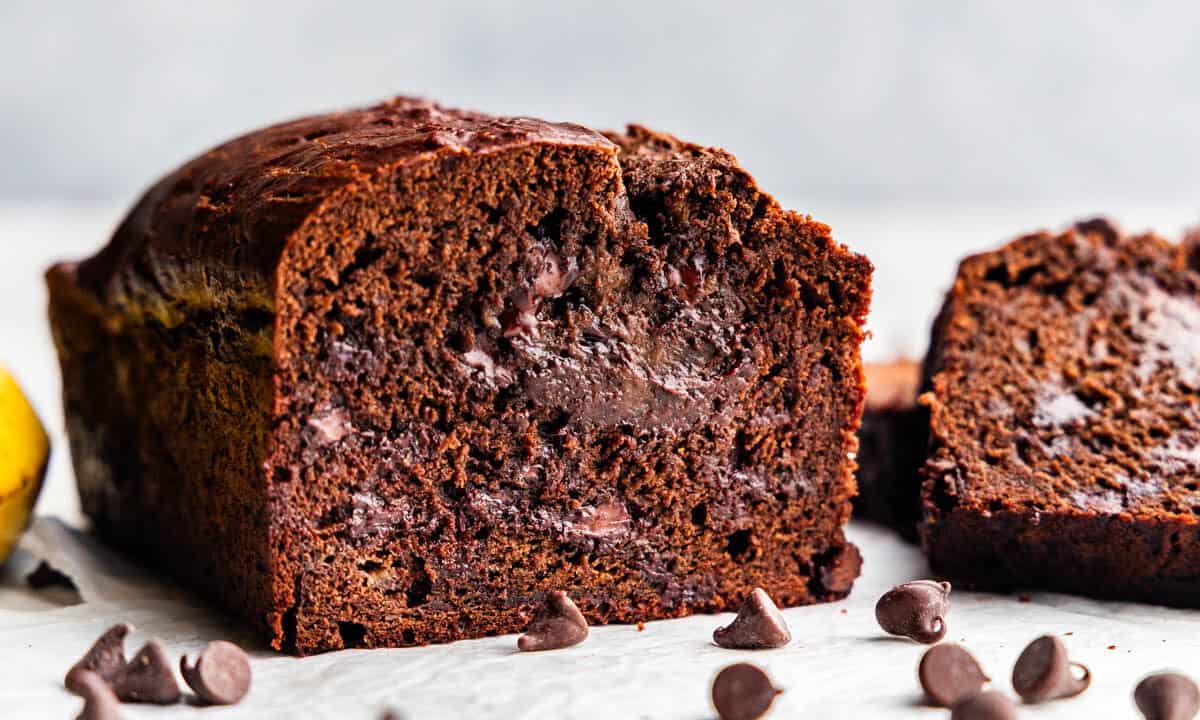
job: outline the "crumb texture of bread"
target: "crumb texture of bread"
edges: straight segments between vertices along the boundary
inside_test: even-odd
[[[863,517],[895,529],[906,539],[915,540],[920,514],[920,474],[928,432],[927,411],[917,402],[921,373],[921,363],[908,359],[898,359],[887,362],[866,364],[864,368],[867,388],[866,404],[859,433],[857,464],[858,493],[854,502],[856,517]]]
[[[1106,221],[1093,219],[1059,234],[1039,233],[1017,239],[1001,249],[964,260],[936,323],[926,367],[931,434],[923,487],[923,543],[935,571],[979,588],[1040,587],[1098,596],[1200,607],[1200,491],[1200,275],[1189,264],[1188,244],[1174,244],[1153,235],[1128,236]]]
[[[546,591],[566,590],[591,623],[638,621],[729,609],[758,585],[784,606],[831,600],[848,594],[861,561],[842,531],[854,492],[853,457],[865,393],[859,352],[870,295],[871,264],[832,240],[828,226],[780,208],[728,154],[635,126],[606,136],[578,126],[446,109],[426,101],[399,98],[371,108],[297,120],[248,134],[195,159],[153,186],[97,256],[49,270],[50,313],[64,377],[64,400],[81,498],[99,533],[261,627],[276,647],[299,655],[344,648],[417,645],[520,631]]]

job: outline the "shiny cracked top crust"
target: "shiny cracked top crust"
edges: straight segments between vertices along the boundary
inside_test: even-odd
[[[531,144],[587,146],[615,158],[616,146],[600,134],[582,126],[527,118],[501,118],[470,111],[445,108],[427,100],[399,97],[372,107],[292,120],[240,136],[192,160],[155,184],[138,202],[101,253],[80,263],[61,263],[54,270],[94,297],[98,308],[120,309],[108,317],[113,323],[153,319],[168,327],[182,323],[189,312],[223,308],[273,310],[275,270],[290,238],[326,203],[335,204],[340,193],[359,191],[398,166],[443,155],[488,153]]]

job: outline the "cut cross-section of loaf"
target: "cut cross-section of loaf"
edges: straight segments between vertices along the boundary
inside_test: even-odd
[[[1127,237],[1105,221],[1090,221],[1060,234],[1037,233],[964,261],[937,321],[925,370],[929,380],[931,447],[925,467],[923,541],[935,571],[980,587],[1039,586],[1093,595],[1200,606],[1200,273],[1188,265],[1187,248],[1150,235]]]
[[[869,296],[870,262],[833,241],[827,226],[780,208],[729,155],[636,127],[608,137],[578,126],[449,110],[421,101],[398,99],[369,109],[297,120],[248,134],[192,161],[151,188],[98,256],[50,270],[51,316],[63,370],[68,424],[83,506],[101,534],[263,627],[276,647],[303,654],[339,648],[423,644],[520,630],[545,591],[566,590],[592,622],[631,621],[726,609],[757,585],[787,606],[844,597],[858,571],[858,553],[842,536],[854,488],[852,456],[864,394],[859,353]]]

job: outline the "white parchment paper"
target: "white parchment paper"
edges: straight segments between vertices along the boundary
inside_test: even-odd
[[[864,572],[848,601],[784,611],[795,639],[787,648],[757,652],[723,650],[711,644],[711,630],[732,618],[729,614],[648,623],[642,632],[631,626],[597,627],[583,645],[555,652],[517,654],[513,636],[410,649],[348,651],[298,659],[271,653],[241,625],[99,545],[94,539],[54,519],[40,518],[22,543],[25,566],[42,557],[75,579],[82,603],[64,606],[63,592],[19,590],[20,578],[10,572],[0,597],[0,609],[0,640],[4,661],[0,679],[0,717],[73,718],[82,704],[61,686],[63,673],[107,626],[123,620],[137,627],[126,646],[130,656],[148,637],[159,636],[174,655],[197,652],[211,638],[236,640],[253,653],[254,685],[246,700],[232,708],[124,706],[127,718],[377,718],[390,707],[411,720],[430,718],[675,718],[691,720],[714,717],[707,694],[712,675],[727,663],[749,660],[763,665],[785,691],[772,709],[771,718],[942,718],[948,712],[922,706],[914,669],[925,647],[882,635],[873,619],[874,602],[889,586],[927,573],[920,553],[883,529],[854,522],[848,532],[864,553]],[[1076,718],[1137,717],[1129,694],[1146,672],[1169,667],[1200,675],[1200,613],[1047,594],[1003,596],[954,591],[948,639],[964,644],[976,655],[997,686],[1008,691],[1012,664],[1026,642],[1043,633],[1062,633],[1074,659],[1091,666],[1093,687],[1079,698],[1022,709],[1022,716]]]

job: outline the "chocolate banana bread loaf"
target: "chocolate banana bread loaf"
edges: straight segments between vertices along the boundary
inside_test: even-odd
[[[1128,237],[1111,224],[1095,219],[1060,234],[1037,233],[964,261],[936,324],[926,365],[930,391],[923,396],[931,411],[931,449],[925,465],[923,541],[934,570],[958,581],[987,588],[1022,586],[1200,607],[1200,283],[1200,273],[1187,265],[1187,249],[1151,235]]]
[[[904,358],[883,363],[868,363],[864,367],[867,387],[866,402],[859,434],[858,465],[858,493],[854,502],[856,515],[894,528],[905,538],[915,540],[919,514],[920,469],[923,463],[928,430],[927,411],[916,402],[921,373],[921,363]]]
[[[856,549],[842,537],[854,489],[852,456],[864,395],[859,349],[869,297],[870,263],[832,240],[828,226],[780,208],[728,154],[637,127],[606,136],[578,126],[444,109],[428,102],[398,99],[368,109],[296,120],[252,133],[196,158],[151,188],[97,256],[50,269],[51,316],[64,376],[66,415],[83,506],[100,534],[263,627],[275,647],[301,654],[344,648],[424,644],[521,630],[545,592],[565,589],[592,623],[650,619],[726,609],[757,585],[786,606],[836,599],[847,594],[860,566]]]

